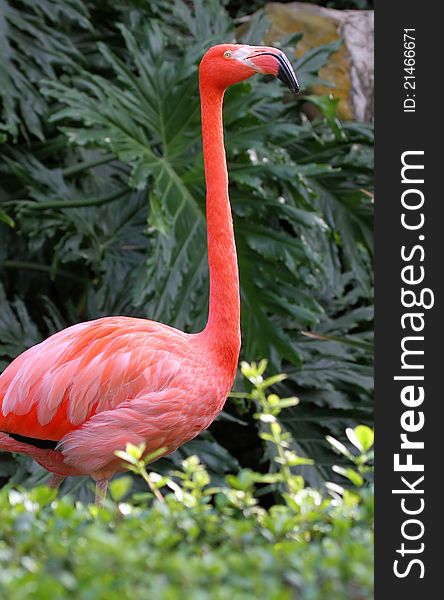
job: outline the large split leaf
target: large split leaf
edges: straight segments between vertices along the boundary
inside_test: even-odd
[[[15,137],[19,134],[31,134],[42,140],[44,138],[43,123],[48,114],[48,106],[39,89],[39,82],[44,77],[55,77],[56,72],[72,72],[83,58],[66,32],[72,27],[82,30],[91,30],[87,6],[80,0],[42,0],[37,3],[29,0],[18,2],[0,1],[0,96],[2,103],[0,114],[0,129]]]

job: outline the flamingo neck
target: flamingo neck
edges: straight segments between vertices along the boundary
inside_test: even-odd
[[[228,193],[228,176],[224,143],[222,112],[224,90],[216,88],[201,80],[200,85],[202,120],[203,151],[206,185],[206,207],[209,269],[210,281],[209,315],[207,324],[203,334],[235,373],[240,349],[240,305],[238,268],[231,210]]]

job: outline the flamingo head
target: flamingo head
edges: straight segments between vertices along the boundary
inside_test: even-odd
[[[284,53],[279,49],[271,47],[230,44],[222,44],[214,46],[208,50],[201,61],[200,70],[201,78],[203,77],[218,87],[226,88],[231,85],[247,79],[256,73],[269,74],[274,76],[284,82],[291,91],[297,93],[300,87],[296,76],[290,62]]]

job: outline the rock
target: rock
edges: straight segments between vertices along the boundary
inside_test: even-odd
[[[297,47],[298,56],[310,49],[342,38],[344,42],[339,51],[332,55],[329,62],[320,72],[320,77],[335,84],[334,88],[317,85],[312,90],[318,94],[331,93],[340,99],[338,107],[338,117],[347,120],[355,119],[370,122],[373,118],[374,52],[374,11],[329,9],[301,2],[293,2],[288,4],[274,3],[267,4],[265,9],[270,25],[265,40],[267,44],[272,44],[282,38],[301,31],[304,35]]]

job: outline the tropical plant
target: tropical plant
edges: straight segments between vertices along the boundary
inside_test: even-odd
[[[204,188],[197,78],[197,64],[207,46],[239,36],[247,43],[260,43],[267,24],[259,13],[239,34],[220,0],[190,3],[163,0],[90,3],[82,0],[0,1],[1,81],[0,143],[0,267],[2,276],[0,324],[0,357],[3,367],[25,348],[68,324],[111,314],[147,316],[189,331],[204,326],[208,300],[208,276],[205,250]],[[271,369],[284,367],[289,377],[279,385],[283,395],[301,397],[301,407],[287,410],[281,421],[293,434],[298,452],[316,458],[316,467],[303,467],[311,480],[326,477],[334,457],[324,437],[329,433],[342,438],[345,427],[357,422],[371,423],[372,181],[372,131],[370,125],[337,122],[333,97],[293,96],[259,79],[238,85],[227,93],[225,108],[226,134],[242,293],[243,357],[253,361],[267,356]],[[217,423],[213,429],[221,447],[204,439],[192,443],[190,453],[199,448],[221,477],[232,464],[223,449],[232,427],[240,427],[239,420],[252,424],[251,414],[228,404],[222,431]],[[310,51],[294,62],[305,90],[317,80],[317,72],[339,46],[336,42]],[[303,109],[307,102],[315,103],[321,116],[309,122]],[[281,41],[289,53],[301,36]],[[3,461],[5,473],[12,471],[9,461]],[[242,464],[245,457],[230,447]]]

